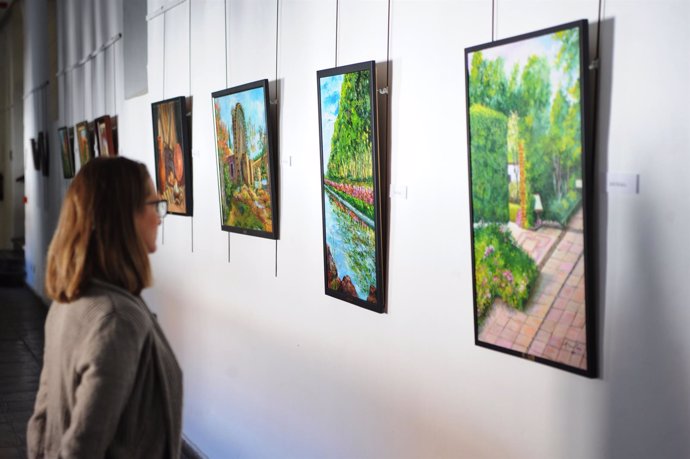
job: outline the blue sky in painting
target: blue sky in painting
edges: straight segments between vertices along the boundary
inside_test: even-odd
[[[321,108],[322,137],[323,153],[323,163],[325,169],[330,155],[331,141],[334,129],[334,124],[338,114],[341,89],[344,77],[343,74],[320,78]]]
[[[530,56],[534,55],[546,57],[551,67],[551,72],[550,76],[552,99],[560,86],[565,87],[568,80],[563,72],[555,68],[556,56],[562,44],[555,39],[555,34],[549,34],[493,48],[481,50],[484,60],[494,60],[501,56],[505,62],[504,67],[507,78],[510,78],[511,73],[515,64],[518,64],[521,72]],[[580,67],[573,70],[575,79],[579,78]],[[473,53],[469,53],[468,61],[471,65]]]
[[[257,149],[259,132],[267,133],[264,90],[263,86],[238,93],[226,95],[215,100],[220,104],[221,117],[223,121],[228,127],[233,144],[234,146],[234,140],[231,127],[232,125],[231,111],[238,102],[242,105],[248,130],[247,135],[249,135],[249,124],[253,125],[256,129],[256,136],[249,139],[249,156],[253,159],[260,153]]]

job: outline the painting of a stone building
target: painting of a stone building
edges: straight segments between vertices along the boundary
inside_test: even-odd
[[[271,153],[265,85],[255,85],[251,88],[243,87],[225,90],[214,94],[214,115],[221,209],[221,223],[224,230],[269,237],[275,237],[274,221],[273,176],[271,172]]]

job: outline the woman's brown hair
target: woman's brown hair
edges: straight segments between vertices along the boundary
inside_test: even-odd
[[[122,157],[101,157],[90,161],[80,170],[69,187],[63,203],[57,227],[48,251],[46,274],[46,290],[49,297],[61,302],[70,302],[79,298],[91,279],[96,278],[121,287],[137,295],[151,283],[151,272],[147,249],[135,226],[135,214],[143,209],[147,196],[150,177],[144,164]]]

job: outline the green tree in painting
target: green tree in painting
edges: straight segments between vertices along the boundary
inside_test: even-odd
[[[331,151],[326,173],[326,178],[333,181],[357,183],[370,182],[372,177],[372,148],[370,127],[371,123],[371,108],[369,90],[370,84],[368,71],[362,71],[345,74],[343,80],[337,118],[334,125],[334,130],[331,142]]]
[[[549,126],[548,108],[551,94],[550,75],[550,67],[546,58],[534,55],[529,57],[521,75],[520,92],[520,112],[519,128],[525,149],[526,164],[524,172],[527,178],[527,215],[525,216],[528,228],[533,226],[535,222],[533,194],[539,194],[542,200],[549,200],[553,193],[550,183],[551,179],[551,167],[545,156],[544,148],[547,142],[545,136]]]
[[[510,105],[516,101],[511,96],[509,90],[511,85],[505,76],[504,61],[500,57],[494,60],[485,61],[481,52],[473,53],[470,77],[470,99],[471,105],[478,104],[492,109],[502,113],[508,113],[512,108]]]
[[[473,216],[474,222],[486,222],[507,223],[509,219],[509,190],[507,176],[507,117],[496,110],[480,105],[473,105],[470,109],[470,116],[472,128],[471,145],[472,154],[471,161],[473,179],[472,184]]]

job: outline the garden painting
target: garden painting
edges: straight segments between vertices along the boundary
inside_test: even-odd
[[[373,62],[318,72],[319,107],[320,119],[325,281],[327,294],[379,312],[383,311],[380,268],[377,239],[377,211],[375,202],[376,190],[374,107],[372,96],[375,79]]]
[[[181,96],[152,104],[152,112],[156,185],[158,193],[168,201],[169,212],[180,215],[192,215],[191,170],[191,162],[190,147],[187,138],[187,130],[186,118],[184,114],[185,98]]]
[[[273,169],[273,154],[268,119],[268,80],[262,80],[212,94],[219,182],[220,204],[222,228],[227,231],[236,232],[274,239],[277,238],[276,205],[274,196],[275,188]]]
[[[468,49],[466,53],[474,282],[476,342],[585,375],[593,375],[592,344],[587,342],[592,320],[585,293],[585,214],[583,188],[585,181],[582,63],[587,49],[587,22],[580,22]]]

